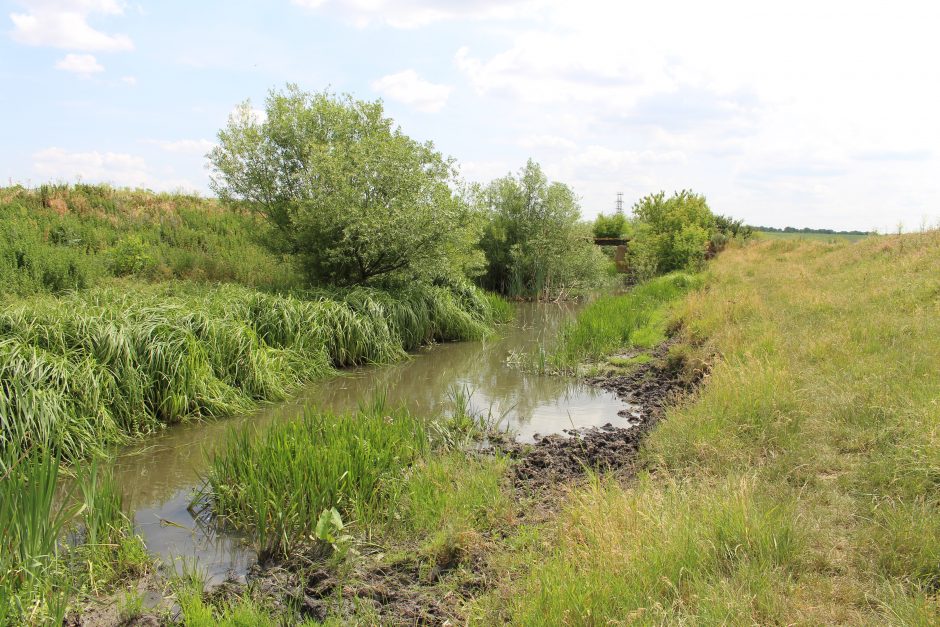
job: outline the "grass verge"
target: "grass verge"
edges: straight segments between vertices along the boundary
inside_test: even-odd
[[[940,380],[935,376],[940,357],[940,232],[867,239],[854,244],[788,240],[768,241],[726,251],[708,268],[707,289],[690,292],[676,312],[683,322],[679,336],[689,356],[710,355],[712,368],[696,400],[678,403],[650,435],[640,454],[645,470],[630,486],[601,481],[573,494],[562,517],[543,531],[541,549],[513,552],[503,576],[510,584],[479,601],[481,622],[497,620],[518,624],[860,624],[927,625],[940,623]]]

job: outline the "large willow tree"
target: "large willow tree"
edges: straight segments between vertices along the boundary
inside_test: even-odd
[[[212,188],[222,199],[246,206],[264,216],[273,227],[271,240],[277,248],[295,257],[301,269],[314,284],[352,285],[387,279],[438,276],[459,272],[474,263],[475,220],[469,207],[456,192],[456,171],[452,160],[443,157],[430,142],[418,142],[405,135],[383,112],[382,102],[369,102],[325,92],[307,93],[292,84],[282,91],[271,91],[266,101],[265,116],[258,116],[247,101],[235,111],[218,135],[219,144],[208,155],[213,171]]]

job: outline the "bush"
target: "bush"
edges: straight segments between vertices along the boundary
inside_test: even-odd
[[[580,222],[580,210],[574,192],[564,184],[548,181],[538,164],[530,160],[518,176],[509,175],[494,181],[482,192],[481,202],[487,222],[481,244],[488,264],[486,272],[479,280],[486,288],[514,296],[535,297],[554,297],[572,290],[588,289],[600,285],[605,279],[606,257],[593,243],[590,228]]]
[[[110,266],[114,276],[141,275],[155,268],[156,263],[148,245],[138,236],[129,236],[112,249],[110,255]]]
[[[663,192],[644,197],[634,205],[633,209],[637,222],[637,233],[631,244],[632,263],[642,278],[679,270],[698,270],[706,258],[709,242],[715,229],[716,221],[704,197],[685,189],[667,198]]]

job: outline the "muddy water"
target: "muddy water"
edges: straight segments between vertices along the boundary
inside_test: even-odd
[[[339,411],[356,408],[357,403],[383,393],[391,406],[404,405],[420,415],[436,416],[447,409],[451,392],[456,388],[470,390],[472,409],[503,419],[501,426],[515,432],[520,441],[531,441],[534,435],[556,433],[569,427],[598,426],[618,420],[617,412],[625,406],[613,394],[581,384],[574,379],[526,374],[506,362],[514,355],[533,351],[541,343],[549,343],[561,325],[575,314],[574,305],[520,304],[514,322],[486,341],[445,344],[422,350],[407,361],[390,366],[363,368],[308,386],[292,401],[267,407],[250,415],[213,422],[175,427],[123,453],[115,462],[115,475],[124,492],[126,504],[135,512],[135,521],[148,546],[167,565],[193,561],[213,581],[219,581],[231,572],[243,573],[254,557],[236,537],[214,535],[199,527],[186,509],[206,467],[206,453],[218,446],[230,428],[249,422],[260,426],[297,417],[307,406]]]

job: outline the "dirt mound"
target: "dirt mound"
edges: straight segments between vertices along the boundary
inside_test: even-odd
[[[617,414],[622,420],[616,424],[608,423],[600,428],[566,430],[561,434],[539,437],[534,444],[522,444],[506,439],[493,441],[494,448],[510,454],[519,460],[514,466],[514,478],[517,486],[525,488],[549,487],[582,476],[586,470],[633,473],[636,453],[642,440],[661,417],[666,407],[682,393],[688,391],[692,384],[675,369],[667,366],[670,343],[665,343],[653,351],[650,362],[640,365],[630,373],[591,377],[585,381],[589,384],[616,393],[628,406]]]

